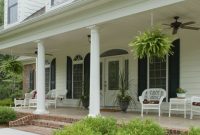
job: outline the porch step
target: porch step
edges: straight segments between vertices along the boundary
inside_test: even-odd
[[[37,115],[37,119],[45,120],[54,121],[68,123],[73,123],[79,121],[80,119],[71,118],[58,116],[52,115]]]
[[[30,126],[31,125],[42,127],[51,128],[57,129],[65,127],[63,126],[71,125],[71,123],[62,122],[58,121],[47,120],[41,119],[35,119],[37,120],[33,120],[30,122]]]

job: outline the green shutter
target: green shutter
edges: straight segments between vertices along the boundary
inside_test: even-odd
[[[90,53],[89,53],[85,56],[84,61],[84,93],[89,94],[90,82]]]
[[[177,97],[176,96],[176,89],[179,88],[180,82],[180,39],[178,39],[174,41],[173,44],[174,45],[173,50],[174,54],[170,56],[169,57],[169,66],[168,71],[169,75],[168,80],[169,78],[168,82],[169,80],[168,88],[168,92],[169,98]]]
[[[67,98],[71,99],[72,97],[72,60],[68,55],[67,57]]]
[[[142,92],[147,88],[147,58],[143,58],[145,59],[138,59],[138,96],[141,96]]]
[[[51,90],[56,88],[56,59],[53,59],[51,63],[51,86],[50,84],[51,87],[50,88]]]

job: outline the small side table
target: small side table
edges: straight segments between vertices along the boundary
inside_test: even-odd
[[[188,98],[170,98],[169,109],[169,117],[171,117],[171,111],[183,111],[184,113],[184,118],[186,118],[186,107],[189,100]],[[181,108],[177,107],[179,106],[184,106]],[[175,106],[173,109],[172,106]]]

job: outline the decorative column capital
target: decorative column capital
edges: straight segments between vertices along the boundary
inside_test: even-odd
[[[44,43],[43,40],[35,40],[34,42],[38,44],[43,44]]]
[[[92,25],[87,27],[87,28],[91,30],[96,29],[96,30],[100,28],[96,25]]]

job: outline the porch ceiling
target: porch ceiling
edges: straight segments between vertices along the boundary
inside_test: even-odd
[[[161,24],[164,23],[172,23],[174,16],[181,16],[180,21],[186,22],[187,21],[194,21],[197,23],[194,25],[200,27],[200,17],[199,19],[200,11],[200,7],[199,9],[200,1],[198,0],[186,0],[186,1],[160,8],[149,11],[136,14],[106,22],[98,25],[100,29],[101,47],[105,47],[111,45],[122,45],[126,47],[131,39],[138,34],[138,31],[143,31],[149,28],[151,23],[151,18],[150,14],[153,13],[154,19],[154,25],[160,25],[164,28]],[[76,49],[81,47],[85,48],[89,48],[87,36],[90,32],[89,29],[83,28],[81,29],[61,34],[51,37],[44,39],[45,47],[47,53],[64,53],[68,49]],[[11,53],[18,55],[26,55],[26,53],[34,53],[36,48],[36,44],[32,42],[24,44],[17,46],[1,50],[1,52],[6,53]],[[187,30],[180,29],[175,37],[179,37],[183,34],[187,34]],[[197,34],[200,34],[200,31],[191,31]],[[166,29],[166,32],[171,33],[171,29]]]

